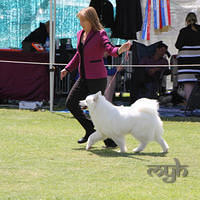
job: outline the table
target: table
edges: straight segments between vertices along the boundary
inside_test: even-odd
[[[24,63],[22,64],[9,62],[5,63],[0,61],[0,99],[24,100],[25,101],[40,101],[44,100],[49,101],[49,65],[30,64]],[[30,52],[24,52],[20,50],[4,50],[0,49],[0,60],[9,61],[37,62],[42,63],[49,63],[49,56],[48,52],[38,52],[34,53]]]

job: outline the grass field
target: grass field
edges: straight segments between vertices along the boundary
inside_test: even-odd
[[[200,200],[200,190],[200,119],[191,118],[186,120],[181,118],[165,119],[164,124],[165,133],[164,136],[170,147],[169,153],[165,155],[161,154],[161,149],[159,145],[155,143],[150,143],[142,154],[133,154],[132,149],[136,147],[138,142],[130,136],[127,136],[127,142],[128,152],[123,154],[117,153],[118,149],[102,149],[103,142],[98,143],[89,151],[85,151],[85,144],[81,145],[77,144],[77,140],[84,135],[84,131],[70,114],[60,113],[51,113],[48,111],[36,111],[38,112],[14,109],[0,109],[0,185],[0,200],[161,200]],[[178,159],[182,165],[188,165],[187,169],[189,173],[186,177],[179,176],[174,183],[167,183],[162,180],[164,176],[159,178],[155,173],[152,177],[147,174],[148,165],[175,165],[174,158]]]

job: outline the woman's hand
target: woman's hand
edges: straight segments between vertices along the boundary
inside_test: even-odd
[[[60,75],[60,79],[62,80],[67,74],[68,72],[65,68],[61,70]]]
[[[120,54],[129,50],[131,46],[131,41],[130,43],[129,41],[121,45],[121,47],[119,47],[118,52],[118,54]]]

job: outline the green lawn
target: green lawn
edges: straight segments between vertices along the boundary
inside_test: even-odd
[[[127,136],[127,142],[128,152],[123,154],[117,153],[118,149],[102,149],[103,142],[98,143],[89,151],[85,151],[85,144],[79,145],[76,141],[84,135],[84,131],[70,114],[60,113],[54,113],[37,111],[37,112],[13,109],[0,109],[0,175],[0,200],[162,200],[199,200],[200,196],[200,120],[190,117],[190,121],[186,121],[181,118],[165,119],[164,124],[165,133],[164,137],[170,146],[169,153],[165,155],[161,154],[161,148],[158,144],[154,143],[149,144],[143,153],[139,154],[132,153],[132,149],[138,145],[138,142],[130,136]],[[175,165],[174,158],[178,159],[182,165],[188,165],[187,169],[189,173],[187,177],[178,176],[174,183],[166,183],[159,177],[154,174],[151,178],[147,173],[148,168],[147,165]]]

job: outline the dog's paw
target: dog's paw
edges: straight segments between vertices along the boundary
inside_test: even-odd
[[[117,152],[122,153],[126,153],[127,152],[127,148],[125,147],[123,148],[119,148],[121,149]]]
[[[140,149],[136,148],[132,150],[134,151],[132,152],[136,153],[140,153],[142,151]]]
[[[118,150],[117,152],[120,153],[126,153],[127,151]]]
[[[86,149],[87,151],[92,147],[88,145],[87,144]]]
[[[167,148],[167,149],[162,151],[162,153],[168,153],[169,148]]]

